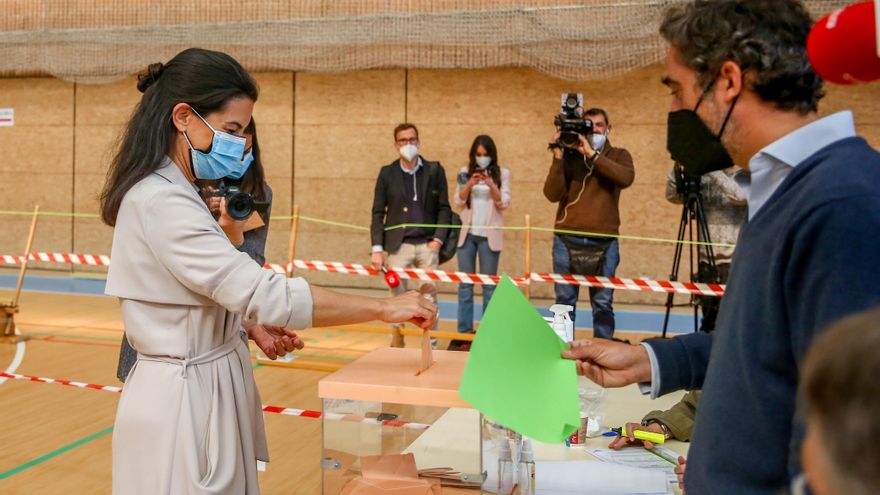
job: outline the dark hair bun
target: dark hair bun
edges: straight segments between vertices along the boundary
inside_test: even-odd
[[[154,63],[149,65],[146,71],[138,75],[137,89],[142,93],[143,93],[154,83],[159,79],[164,69],[164,65],[161,63]]]

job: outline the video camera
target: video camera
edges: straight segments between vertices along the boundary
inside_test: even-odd
[[[560,135],[555,144],[558,147],[562,148],[567,152],[575,152],[578,145],[580,135],[586,136],[592,132],[592,122],[583,116],[584,104],[583,106],[584,99],[582,93],[566,93],[561,95],[561,113],[555,117],[554,122],[555,126],[559,129]]]
[[[701,176],[696,176],[688,173],[682,165],[676,163],[673,169],[677,194],[685,196],[701,193]]]
[[[242,192],[237,185],[228,185],[222,180],[219,185],[219,189],[213,194],[216,197],[224,197],[226,200],[226,208],[230,217],[236,220],[247,220],[255,211],[261,213],[266,212],[270,204],[270,201],[257,201],[252,194]]]

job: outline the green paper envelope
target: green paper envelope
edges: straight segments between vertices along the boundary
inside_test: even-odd
[[[561,350],[568,348],[505,273],[499,283],[477,332],[462,379],[459,391],[460,396],[487,417],[521,434],[545,443],[561,443],[579,428],[580,422],[577,381],[575,362],[561,358]]]

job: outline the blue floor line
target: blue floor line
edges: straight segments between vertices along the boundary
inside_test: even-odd
[[[105,280],[28,275],[25,279],[23,290],[30,291],[82,295],[104,295]],[[630,331],[661,332],[663,323],[664,311],[619,311],[614,312],[617,330]],[[693,314],[671,313],[668,333],[677,334],[693,332]],[[592,328],[592,317],[588,301],[582,300],[579,305],[588,309],[578,309],[576,313],[576,327],[581,328]],[[457,320],[457,301],[439,301],[440,316],[442,320]],[[17,282],[17,275],[0,275],[0,289],[14,289]],[[479,320],[482,315],[482,304],[474,304],[475,319]],[[539,307],[539,311],[544,316],[552,316],[548,309]],[[476,300],[481,302],[481,298],[477,296]]]
[[[30,291],[58,293],[82,295],[104,295],[105,280],[96,279],[88,279],[29,275],[24,278],[23,290]],[[18,277],[15,275],[0,275],[0,288],[7,289],[15,289]]]

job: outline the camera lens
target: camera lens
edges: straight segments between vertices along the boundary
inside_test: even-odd
[[[571,148],[576,148],[579,143],[579,138],[577,133],[569,132],[562,132],[560,136],[559,140],[564,147]]]
[[[248,218],[253,212],[253,199],[246,194],[242,193],[237,193],[227,198],[227,211],[231,217],[237,220],[243,220]]]

